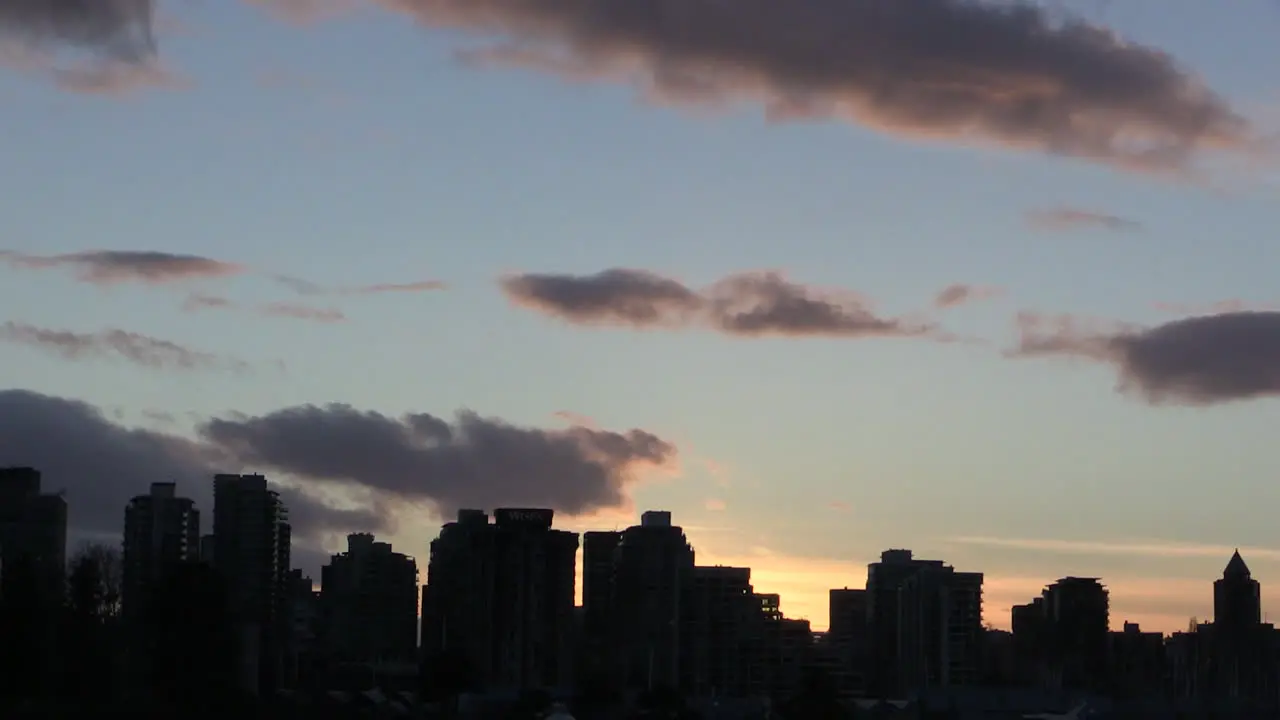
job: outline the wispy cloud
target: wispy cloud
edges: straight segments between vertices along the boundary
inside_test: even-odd
[[[1202,148],[1245,148],[1254,140],[1250,123],[1164,51],[1122,38],[1112,31],[1079,16],[1061,20],[1037,3],[1023,0],[995,3],[960,0],[865,0],[858,2],[806,2],[686,0],[675,14],[661,0],[549,0],[533,3],[510,0],[381,0],[385,6],[410,14],[425,25],[500,38],[487,59],[574,78],[602,77],[639,85],[646,95],[682,105],[721,106],[742,101],[761,104],[774,119],[838,118],[900,136],[970,144],[983,141],[1003,147],[1073,156],[1130,169],[1150,171],[1182,170]]]
[[[1256,302],[1237,299],[1232,299],[1199,305],[1181,303],[1161,302],[1154,303],[1153,307],[1160,312],[1183,316],[1204,315],[1213,315],[1251,311],[1280,311],[1280,302]]]
[[[1247,557],[1280,560],[1280,549],[1192,543],[1151,540],[1142,541],[1126,540],[1104,541],[1019,538],[980,536],[958,536],[945,539],[949,543],[1040,552],[1096,556],[1101,555],[1117,555],[1168,558],[1210,558],[1221,559],[1224,564],[1237,549]]]
[[[261,306],[260,311],[264,315],[314,321],[325,323],[336,323],[345,322],[347,318],[343,312],[335,308],[318,308],[297,304],[276,302]]]
[[[723,511],[727,509],[727,504],[724,500],[717,498],[709,498],[705,500],[704,505],[705,509],[715,512]]]
[[[324,308],[285,302],[277,302],[245,308],[225,297],[194,293],[189,295],[183,304],[183,309],[189,311],[246,309],[268,317],[285,318],[326,323],[339,323],[347,321],[346,315],[337,308]]]
[[[158,284],[180,282],[198,278],[221,277],[240,274],[247,269],[243,266],[202,256],[153,251],[96,250],[57,255],[33,255],[0,249],[0,260],[14,267],[40,270],[69,268],[75,270],[80,281],[101,285],[131,282]]]
[[[413,293],[435,291],[447,289],[447,284],[441,281],[431,280],[403,283],[386,283],[352,286],[326,286],[303,279],[286,275],[276,275],[275,280],[301,295],[310,296],[337,295],[364,295],[394,293]]]
[[[1073,356],[1112,365],[1119,373],[1118,388],[1135,394],[1150,404],[1208,405],[1280,395],[1280,376],[1273,358],[1280,357],[1280,312],[1234,312],[1180,319],[1152,327],[1111,322],[1089,321],[1069,316],[1044,316],[1031,313],[1020,314],[1017,319],[1018,341],[1006,354],[1011,357]]]
[[[1138,221],[1110,214],[1066,207],[1060,207],[1051,209],[1030,211],[1026,216],[1027,224],[1036,229],[1051,231],[1065,231],[1079,229],[1101,229],[1118,232],[1131,232],[1141,230],[1143,226]]]
[[[576,324],[672,329],[701,328],[741,337],[781,336],[872,337],[942,337],[933,323],[877,315],[863,296],[844,290],[826,290],[791,282],[778,272],[756,272],[733,274],[702,289],[693,289],[676,280],[647,271],[617,268],[590,275],[520,274],[501,278],[501,287],[513,303]]]
[[[167,370],[194,370],[227,369],[241,372],[250,369],[247,363],[206,352],[195,350],[173,342],[137,333],[114,329],[91,333],[49,329],[18,322],[9,321],[0,326],[0,340],[26,345],[52,352],[68,360],[78,360],[117,357],[148,368]]]
[[[82,94],[125,96],[148,90],[184,90],[191,86],[192,80],[155,62],[135,63],[113,62],[103,62],[86,65],[51,68],[50,73],[57,87],[65,91]]]

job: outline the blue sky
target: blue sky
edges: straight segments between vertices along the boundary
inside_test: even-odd
[[[454,56],[480,38],[416,23],[404,14],[367,7],[323,21],[297,24],[243,3],[168,4],[160,33],[160,60],[187,83],[120,96],[67,92],[38,71],[0,69],[0,158],[0,247],[32,257],[96,250],[150,250],[207,257],[252,268],[240,276],[161,285],[84,283],[65,269],[0,268],[0,321],[87,333],[115,327],[245,360],[255,372],[167,372],[118,360],[68,360],[36,344],[0,343],[7,385],[121,410],[124,424],[147,425],[147,410],[197,418],[335,401],[385,413],[426,412],[445,417],[464,407],[520,425],[563,427],[560,410],[585,416],[604,429],[644,428],[679,447],[679,469],[646,474],[628,486],[631,506],[565,521],[573,528],[625,525],[644,508],[672,509],[706,562],[751,563],[759,590],[783,592],[783,609],[825,626],[825,588],[862,585],[866,564],[884,547],[904,547],[988,574],[987,621],[1007,626],[1007,608],[1063,574],[1101,575],[1113,589],[1113,625],[1128,617],[1167,631],[1211,613],[1211,583],[1238,544],[1266,590],[1280,582],[1280,533],[1273,521],[1280,464],[1268,440],[1280,413],[1268,398],[1206,406],[1151,405],[1118,390],[1114,366],[1066,357],[1011,359],[1017,312],[1060,313],[1153,325],[1177,319],[1158,302],[1198,308],[1230,299],[1273,304],[1280,247],[1268,241],[1280,216],[1273,177],[1245,174],[1231,158],[1209,155],[1215,187],[1029,150],[899,135],[836,119],[771,123],[756,104],[703,110],[645,102],[625,81],[574,82],[529,70],[468,67]],[[510,302],[496,279],[517,272],[587,275],[613,267],[650,270],[699,288],[738,272],[776,268],[796,283],[858,291],[887,314],[929,312],[949,329],[986,343],[944,343],[912,338],[742,338],[707,331],[578,326]],[[1258,0],[1230,6],[1186,1],[1068,4],[1132,41],[1168,52],[1265,133],[1275,131],[1280,7]],[[348,322],[316,323],[244,312],[184,311],[187,294],[201,291],[247,306],[300,300],[269,276],[278,272],[335,288],[439,279],[447,290],[301,298],[313,306],[340,308]],[[1031,226],[1027,214],[1062,207],[1134,220],[1141,229],[1121,232],[1086,223],[1051,232]],[[427,504],[402,512],[392,542],[421,560],[440,520]],[[996,296],[940,313],[929,310],[934,296],[951,283],[998,288]]]

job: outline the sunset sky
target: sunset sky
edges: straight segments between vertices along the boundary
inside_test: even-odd
[[[685,0],[266,0],[193,3],[161,0],[152,19],[118,1],[93,6],[57,1],[35,15],[0,9],[0,383],[0,465],[40,466],[48,489],[67,488],[74,540],[119,532],[127,499],[166,479],[210,509],[212,472],[260,471],[289,489],[297,563],[312,573],[348,531],[374,531],[426,566],[428,541],[457,507],[546,506],[571,530],[625,528],[645,509],[671,509],[705,564],[750,565],[757,591],[783,593],[783,611],[826,627],[828,587],[860,587],[881,549],[899,546],[986,575],[985,620],[1007,628],[1010,608],[1062,575],[1101,576],[1111,589],[1113,628],[1126,619],[1168,632],[1212,615],[1212,584],[1237,546],[1263,587],[1264,609],[1280,610],[1280,458],[1280,383],[1280,162],[1280,4],[1270,1]]]

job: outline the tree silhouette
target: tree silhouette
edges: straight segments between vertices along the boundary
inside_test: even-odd
[[[64,610],[60,642],[66,694],[71,698],[85,704],[100,704],[114,699],[114,690],[118,685],[115,670],[118,666],[120,657],[118,620],[120,605],[120,554],[117,549],[103,544],[87,544],[72,559],[67,580],[67,604]]]

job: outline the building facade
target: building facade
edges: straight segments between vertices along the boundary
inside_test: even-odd
[[[213,565],[225,584],[231,618],[236,627],[242,686],[251,693],[270,692],[279,686],[283,675],[284,639],[288,632],[287,602],[291,552],[291,533],[287,509],[264,476],[221,474],[214,478]]]
[[[324,632],[323,643],[327,657],[344,662],[414,662],[417,658],[418,576],[415,559],[393,551],[389,543],[375,542],[373,534],[349,534],[347,552],[333,555],[329,564],[322,568],[320,600]]]
[[[548,509],[495,509],[493,524],[481,510],[462,510],[456,522],[447,524],[431,545],[427,582],[423,592],[422,646],[424,655],[458,654],[464,657],[478,683],[495,689],[564,688],[572,683],[574,664],[574,635],[577,534],[552,528],[554,513]]]
[[[29,563],[36,574],[42,591],[50,602],[56,602],[64,595],[64,578],[66,562],[67,504],[62,495],[42,492],[42,475],[37,469],[28,467],[0,468],[0,574],[6,565],[12,570],[20,563]]]
[[[127,621],[137,621],[146,615],[151,595],[170,569],[179,564],[199,560],[200,540],[200,517],[193,500],[176,495],[176,483],[153,483],[148,494],[134,497],[125,508],[123,548],[122,611]]]

